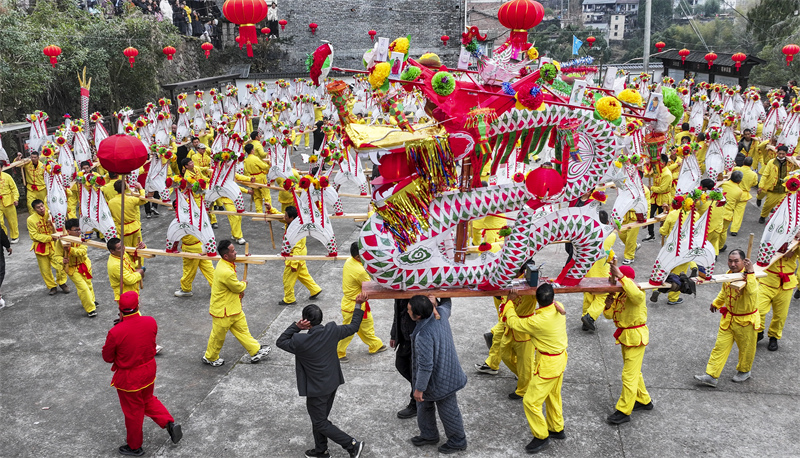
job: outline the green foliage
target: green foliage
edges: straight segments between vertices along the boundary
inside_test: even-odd
[[[750,82],[755,85],[759,86],[778,87],[786,85],[787,81],[797,78],[797,66],[800,65],[800,57],[796,56],[794,61],[791,66],[786,66],[785,57],[781,50],[784,45],[789,43],[788,41],[774,46],[765,46],[757,56],[767,61],[767,63],[759,66],[752,72]]]
[[[673,22],[673,15],[672,0],[652,0],[651,17],[652,17],[651,26],[651,31],[653,34],[665,30],[671,26]],[[641,1],[638,9],[637,24],[639,29],[643,30],[645,22],[645,2]],[[639,33],[643,36],[643,32]]]
[[[798,16],[793,15],[794,12],[800,10],[800,0],[761,0],[760,3],[748,11],[747,15],[748,21],[748,31],[752,33],[757,41],[766,44],[772,44],[783,39],[798,30]]]
[[[758,51],[754,46],[752,36],[748,33],[744,24],[722,19],[717,19],[707,22],[695,22],[696,27],[708,47],[715,51],[732,53],[743,52],[750,54]],[[691,25],[676,25],[669,28],[656,37],[665,43],[667,49],[673,48],[677,49],[686,48],[692,50],[704,50],[705,47]]]

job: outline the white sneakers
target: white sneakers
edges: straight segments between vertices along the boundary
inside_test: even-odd
[[[191,297],[193,296],[193,292],[191,291],[184,291],[181,289],[174,291],[174,296],[177,297]]]
[[[257,354],[253,356],[250,358],[250,362],[254,364],[257,363],[268,356],[268,355],[271,351],[271,347],[268,345],[262,345]]]
[[[159,354],[164,347],[160,345],[156,344],[156,349],[155,347],[156,354]]]
[[[732,377],[732,381],[738,383],[743,382],[747,380],[751,377],[751,373],[750,371],[744,372],[738,371],[737,374]]]
[[[247,241],[243,238],[239,238],[237,241],[238,244],[240,245],[244,245],[246,242]]]
[[[204,355],[202,358],[203,362],[213,367],[219,367],[223,365],[225,361],[221,358],[219,358],[213,361],[208,360]]]
[[[10,239],[10,243],[13,244],[15,244],[19,242],[19,239],[17,238],[12,238],[14,239]]]

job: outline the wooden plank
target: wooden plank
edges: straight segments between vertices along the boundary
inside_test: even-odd
[[[282,191],[285,190],[281,187],[275,186],[258,183],[252,183],[252,182],[236,180],[236,183],[242,186],[250,187],[255,188],[266,188],[266,189]],[[372,197],[369,195],[364,195],[348,193],[341,193],[341,192],[337,194],[341,197],[349,197],[356,198],[369,199]]]
[[[2,171],[6,171],[6,170],[18,167],[20,167],[30,162],[31,162],[30,158],[26,158],[24,159],[15,161],[10,163],[9,165],[2,167]]]

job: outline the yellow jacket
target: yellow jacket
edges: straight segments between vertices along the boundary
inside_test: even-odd
[[[705,173],[706,168],[705,167],[705,160],[708,147],[705,141],[701,142],[697,142],[700,146],[699,150],[696,152],[696,156],[701,172],[701,173]]]
[[[209,313],[214,317],[221,318],[236,315],[242,312],[242,302],[241,295],[245,291],[247,284],[243,281],[239,281],[237,275],[235,265],[223,259],[217,262],[212,283]]]
[[[624,291],[616,294],[610,306],[604,310],[604,316],[614,321],[617,331],[614,335],[617,343],[629,347],[643,346],[649,344],[649,330],[646,325],[647,319],[647,309],[645,299],[645,294],[632,279],[624,277],[620,280]]]
[[[315,123],[319,121],[322,121],[324,117],[324,113],[323,112],[325,108],[325,106],[316,106],[318,107],[314,107],[314,119]]]
[[[262,142],[258,140],[253,140],[251,139],[244,143],[244,145],[253,144],[254,147],[252,152],[260,159],[265,159],[267,155],[264,149]]]
[[[292,256],[303,256],[307,254],[306,242],[306,238],[304,237],[296,243],[296,245],[292,248],[291,253]],[[285,259],[285,265],[290,268],[294,270],[298,269],[300,266],[305,264],[305,261],[301,260],[293,260],[290,258]]]
[[[352,312],[355,307],[355,300],[362,290],[362,283],[371,280],[363,266],[359,261],[352,257],[346,260],[342,271],[342,284],[343,296],[341,302],[341,307],[343,311]]]
[[[210,155],[206,154],[194,153],[191,158],[194,163],[195,167],[209,168],[213,162]]]
[[[130,235],[135,233],[141,229],[141,215],[139,207],[148,202],[133,196],[125,196],[125,236]],[[121,216],[122,208],[122,195],[118,194],[108,202],[108,206],[118,230],[122,231],[122,220]]]
[[[668,167],[664,166],[660,174],[658,173],[654,174],[653,179],[653,184],[650,189],[651,195],[649,202],[660,206],[670,204],[672,200],[671,190],[672,186],[672,175]]]
[[[35,168],[32,162],[26,163],[23,167],[27,191],[45,191],[46,187],[44,178],[45,168],[43,163],[40,160]]]
[[[740,183],[735,183],[729,180],[722,184],[721,188],[726,200],[726,203],[722,212],[724,221],[732,221],[735,208],[739,202],[747,200],[742,197],[744,193],[743,192]]]
[[[776,157],[768,162],[765,167],[759,183],[759,188],[769,192],[782,193],[786,192],[782,181],[788,174],[790,172],[797,168],[787,159],[784,162],[785,166],[779,169],[779,162]]]
[[[603,257],[594,263],[586,275],[587,278],[608,278],[610,271],[610,264],[607,263],[614,257],[614,252],[612,248],[616,240],[616,234],[612,232],[605,240],[603,244],[603,250],[610,253],[608,255]]]
[[[80,203],[79,201],[80,191],[80,184],[76,182],[69,188],[68,199],[68,217],[72,218],[76,217]]]
[[[245,174],[256,178],[255,183],[266,184],[269,167],[267,163],[263,161],[261,157],[256,153],[254,148],[252,153],[247,155],[243,165]]]
[[[68,251],[68,262],[66,268],[66,274],[71,275],[78,271],[88,278],[91,278],[92,274],[91,267],[91,263],[87,253],[87,246],[78,244],[73,244]],[[86,267],[81,268],[81,264]],[[118,270],[118,264],[117,266],[117,272]]]
[[[42,216],[35,212],[27,218],[26,224],[32,243],[31,250],[38,255],[45,256],[49,256],[54,253],[63,255],[63,250],[60,243],[55,243],[51,235],[55,232],[50,217],[49,212],[45,210],[45,214]]]
[[[752,198],[750,191],[753,187],[757,186],[759,179],[758,175],[751,167],[743,165],[744,166],[736,167],[732,170],[737,171],[741,171],[743,174],[743,178],[739,185],[743,192],[739,202],[746,202]]]
[[[567,362],[567,351],[568,341],[566,327],[566,318],[558,312],[554,304],[537,308],[532,316],[525,318],[520,318],[515,309],[513,302],[507,302],[504,307],[503,314],[507,327],[517,331],[529,334],[532,338],[536,353],[533,374],[545,379],[557,378],[564,372]]]
[[[763,286],[775,289],[789,290],[793,289],[797,286],[798,282],[796,274],[798,259],[798,250],[795,251],[782,257],[766,270],[767,276],[759,279],[759,283]]]
[[[720,328],[724,330],[728,330],[732,322],[741,326],[745,326],[752,325],[757,331],[760,327],[760,316],[757,309],[757,303],[759,283],[756,279],[754,274],[748,274],[745,279],[746,285],[743,289],[738,290],[729,283],[723,283],[721,291],[711,304],[714,308],[721,309],[723,306],[728,310],[723,312],[720,322]],[[732,273],[729,269],[727,273]]]
[[[517,297],[514,302],[514,306],[517,317],[523,320],[534,315],[536,310],[537,303],[535,297],[531,295]],[[510,333],[513,340],[519,342],[531,341],[531,336],[527,332],[511,329],[510,327],[506,327],[506,333]]]
[[[123,292],[134,291],[138,293],[139,289],[139,284],[142,279],[141,274],[137,272],[131,259],[126,251],[123,255]],[[107,271],[111,287],[114,292],[115,300],[119,301],[120,295],[119,289],[120,283],[120,258],[112,254],[109,254],[107,265]]]
[[[690,213],[683,210],[678,210],[672,209],[668,214],[659,230],[659,233],[664,236],[668,236],[673,229],[674,225],[677,223],[679,215],[682,215],[682,221],[685,221],[689,214]],[[713,231],[710,227],[708,231]]]
[[[0,192],[1,202],[4,207],[13,206],[14,202],[18,202],[20,195],[16,184],[11,176],[5,172],[0,172]]]
[[[107,183],[100,188],[100,189],[103,194],[108,204],[111,200],[111,199],[120,194],[114,189],[114,183],[121,178],[118,178],[113,180],[106,176]]]
[[[208,147],[210,148],[211,144],[212,144],[214,139],[213,130],[206,130],[206,133],[203,135],[199,135],[198,138],[200,142],[204,144]]]

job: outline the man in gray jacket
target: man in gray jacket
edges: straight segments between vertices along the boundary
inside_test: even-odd
[[[412,347],[412,384],[414,388],[414,397],[417,402],[417,417],[421,434],[410,439],[415,446],[439,443],[439,434],[436,422],[435,410],[437,408],[448,440],[437,449],[440,453],[449,454],[466,449],[467,443],[461,414],[457,401],[456,392],[466,385],[467,377],[462,369],[457,355],[449,322],[451,311],[451,302],[449,298],[443,300],[438,306],[438,318],[434,311],[436,298],[418,295],[411,298],[408,305],[409,316],[417,323],[411,335]]]
[[[301,320],[291,324],[278,339],[276,343],[278,347],[295,355],[297,384],[299,395],[307,397],[307,408],[312,424],[315,448],[305,451],[306,458],[329,457],[327,440],[331,439],[348,451],[351,458],[357,458],[361,456],[364,445],[332,424],[328,418],[339,386],[345,383],[337,352],[337,345],[340,340],[357,332],[363,317],[363,312],[360,307],[355,307],[352,322],[347,325],[337,325],[333,321],[321,326],[323,315],[319,307],[313,303],[303,308]],[[356,304],[360,305],[366,301],[366,295],[362,293],[356,300]],[[307,329],[307,333],[300,332]]]

